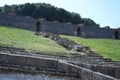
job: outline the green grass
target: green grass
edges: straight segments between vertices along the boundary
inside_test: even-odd
[[[38,52],[49,54],[59,55],[64,56],[68,54],[68,51],[64,48],[57,44],[55,44],[57,43],[47,38],[41,37],[43,36],[38,36],[34,35],[34,32],[26,30],[19,29],[15,28],[11,28],[4,26],[0,26],[0,46],[8,46],[12,47],[23,48],[27,51]],[[65,53],[67,54],[64,54]]]
[[[34,32],[26,30],[19,29],[15,28],[11,28],[4,26],[0,26],[0,46],[8,46],[12,47],[23,48],[27,51],[37,52],[44,53],[52,55],[56,55],[63,56],[69,55],[69,51],[57,44],[53,41],[47,38],[41,37],[43,36],[38,36],[34,35]],[[114,60],[120,61],[120,40],[106,39],[89,39],[78,37],[73,36],[69,36],[61,35],[62,37],[70,39],[76,41],[76,42],[85,46],[87,46],[91,48],[95,51],[102,55],[102,56],[113,59]]]
[[[68,36],[62,35],[60,36],[66,38],[73,40],[82,45],[90,47],[92,49],[101,55],[107,58],[110,58],[117,61],[120,61],[120,40],[108,39],[90,39],[86,38],[88,39],[84,38],[72,36]]]

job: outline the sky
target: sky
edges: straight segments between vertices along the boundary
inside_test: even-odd
[[[5,4],[9,5],[16,4],[33,3],[48,3],[52,5],[57,7],[66,9],[68,11],[78,13],[80,14],[82,18],[90,18],[96,22],[96,23],[100,24],[101,27],[108,26],[110,26],[112,28],[120,28],[120,9],[119,11],[120,7],[120,0],[0,0],[0,6],[4,6]]]

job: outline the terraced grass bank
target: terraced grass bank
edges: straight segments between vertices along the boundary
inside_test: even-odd
[[[51,40],[52,39],[45,38],[39,35],[39,36],[34,35],[34,32],[26,30],[19,29],[15,28],[11,28],[4,26],[0,26],[0,46],[6,46],[19,48],[23,48],[27,51],[32,52],[37,52],[50,54],[55,55],[65,56],[69,55],[69,51],[64,48],[61,46],[57,44],[55,44],[57,43]],[[72,36],[68,36],[62,35],[61,37],[67,38],[75,41],[78,43],[91,48],[95,51],[102,55],[102,56],[113,59],[114,60],[120,61],[120,40],[106,39],[89,39],[78,37]]]
[[[75,41],[75,42],[80,44],[86,46],[90,47],[92,49],[106,58],[110,58],[117,61],[120,61],[120,40],[106,39],[90,39],[89,37],[89,39],[78,37],[73,36],[69,36],[61,35],[61,37],[70,39],[71,40]]]
[[[4,26],[0,26],[0,46],[8,46],[12,47],[23,48],[27,51],[33,52],[37,52],[51,54],[56,55],[65,56],[67,55],[69,51],[68,51],[64,48],[57,44],[53,41],[49,39],[45,38],[41,36],[38,36],[34,35],[34,32],[26,30],[19,29],[15,28],[11,28]]]

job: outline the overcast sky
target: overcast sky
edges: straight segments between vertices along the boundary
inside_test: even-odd
[[[0,0],[0,6],[2,6],[6,4],[10,5],[13,4],[18,4],[29,3],[27,2],[32,3],[41,3],[39,2],[49,3],[57,7],[66,9],[67,11],[79,13],[80,14],[82,18],[89,18],[93,19],[96,23],[100,24],[101,27],[108,26],[110,26],[112,28],[116,28],[120,27],[120,0]]]

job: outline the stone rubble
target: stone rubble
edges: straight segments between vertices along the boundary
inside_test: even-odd
[[[114,76],[112,75],[111,74],[116,74],[116,71],[117,69],[114,68],[119,68],[119,71],[117,73],[120,74],[120,67],[120,62],[118,61],[112,61],[112,59],[108,58],[102,58],[104,57],[100,55],[95,52],[88,47],[80,45],[80,44],[75,43],[75,41],[70,40],[66,38],[62,38],[57,34],[44,32],[44,34],[40,34],[47,38],[49,38],[55,41],[57,41],[55,42],[69,50],[72,50],[71,57],[73,60],[67,61],[69,62],[79,66],[82,67],[93,70],[93,71],[100,72],[104,74],[105,74],[115,77],[115,75]],[[108,71],[109,71],[109,68],[112,68],[114,72],[113,72],[110,74]],[[105,70],[103,69],[107,68],[107,71],[103,71]],[[116,77],[119,78],[120,78],[120,75],[118,76]],[[46,36],[43,35],[45,34]],[[93,68],[94,66],[94,70]]]

